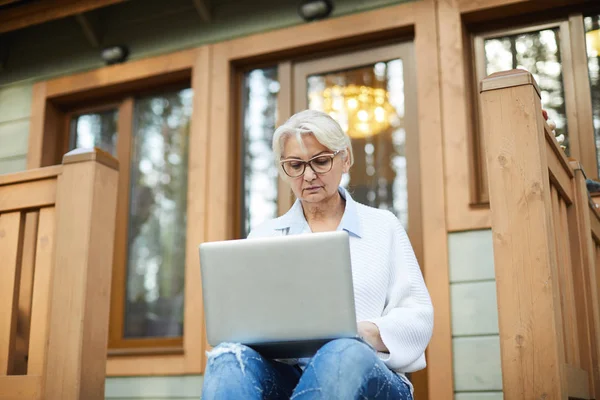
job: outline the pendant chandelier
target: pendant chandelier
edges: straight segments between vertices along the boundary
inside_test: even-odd
[[[386,89],[350,84],[344,86],[336,85],[328,86],[321,92],[314,92],[309,95],[309,101],[317,100],[316,97],[320,97],[323,111],[327,113],[338,122],[344,131],[353,139],[362,139],[374,136],[400,124],[400,119],[394,107],[389,101],[389,94]]]

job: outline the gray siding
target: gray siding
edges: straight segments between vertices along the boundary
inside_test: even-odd
[[[490,230],[479,230],[449,234],[449,265],[453,345],[453,357],[455,400],[495,400],[502,399],[502,380],[496,292],[493,257],[492,235]]]
[[[20,171],[26,169],[26,158],[27,154],[32,92],[32,84],[21,84],[19,85],[12,85],[0,88],[0,174]]]
[[[105,398],[108,400],[177,400],[200,399],[203,380],[203,377],[199,375],[191,375],[189,376],[166,376],[144,377],[119,377],[107,378],[105,389]]]

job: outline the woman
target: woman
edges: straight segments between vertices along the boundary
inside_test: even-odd
[[[358,333],[370,346],[358,340],[340,339],[327,343],[310,360],[267,360],[254,350],[239,344],[221,344],[209,353],[203,391],[203,399],[252,399],[256,398],[279,399],[412,399],[412,386],[404,374],[422,369],[426,366],[424,352],[432,334],[433,322],[433,308],[410,242],[398,219],[390,212],[369,207],[355,202],[347,191],[339,186],[344,173],[348,172],[354,161],[350,139],[328,114],[312,110],[305,110],[293,116],[274,132],[273,149],[282,175],[298,199],[284,216],[266,222],[251,232],[250,238],[342,230],[349,233]]]

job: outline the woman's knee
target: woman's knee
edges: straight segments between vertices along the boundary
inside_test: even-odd
[[[244,345],[237,343],[222,343],[206,354],[208,357],[207,367],[209,370],[214,369],[226,368],[232,371],[235,370],[239,370],[245,374],[247,361],[250,358],[255,358],[260,357],[256,351]]]
[[[327,361],[336,364],[342,368],[347,365],[351,367],[356,368],[358,365],[371,364],[371,366],[377,357],[374,350],[364,343],[356,339],[346,338],[342,339],[337,339],[327,343],[318,351],[315,360]]]

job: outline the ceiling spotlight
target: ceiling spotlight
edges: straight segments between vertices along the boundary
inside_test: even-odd
[[[127,47],[119,45],[120,46],[115,46],[104,48],[101,52],[101,57],[107,65],[117,64],[126,61],[129,54],[129,51]]]
[[[330,15],[334,8],[332,0],[303,0],[300,4],[298,11],[300,16],[306,21],[312,21],[322,19],[327,17]]]

